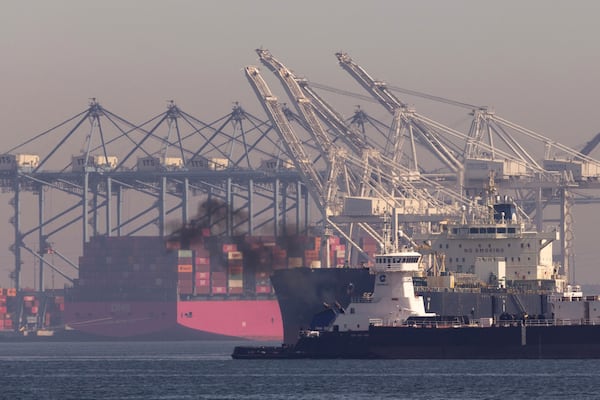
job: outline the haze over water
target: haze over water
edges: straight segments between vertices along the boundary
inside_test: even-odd
[[[89,98],[95,97],[104,107],[136,123],[165,111],[167,100],[173,99],[182,109],[210,122],[230,112],[233,101],[240,101],[244,108],[255,115],[265,116],[243,74],[243,66],[259,64],[253,49],[263,46],[299,74],[315,82],[364,93],[338,66],[334,53],[343,49],[376,78],[394,85],[471,103],[492,106],[501,116],[579,150],[600,128],[597,116],[600,82],[597,71],[600,3],[593,1],[558,2],[532,1],[483,2],[472,0],[442,2],[309,0],[296,4],[272,0],[245,2],[222,1],[214,2],[184,0],[171,2],[154,0],[83,2],[73,0],[4,2],[0,20],[0,119],[2,126],[0,153],[86,109]],[[600,275],[596,266],[596,227],[600,222],[597,205],[575,207],[576,276],[579,282],[600,283]],[[15,262],[8,248],[12,241],[11,208],[5,195],[0,200],[0,226],[5,244],[0,250],[0,286],[10,286],[8,275]],[[416,106],[419,112],[452,126],[468,118],[464,109],[451,111],[409,96],[403,100]],[[350,99],[338,104],[340,113],[350,116],[358,100]],[[23,284],[34,286],[30,259],[24,264]],[[387,115],[382,108],[369,103],[368,110],[377,119]],[[64,254],[75,259],[79,251],[62,249]],[[284,94],[279,85],[273,85],[281,98]]]

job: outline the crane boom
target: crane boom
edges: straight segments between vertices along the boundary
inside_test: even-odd
[[[374,80],[364,69],[354,62],[348,54],[343,52],[336,53],[340,66],[344,69],[362,86],[391,113],[393,114],[398,107],[406,107],[406,105],[390,92],[387,88],[384,82]]]
[[[458,171],[462,169],[462,163],[455,154],[442,143],[435,133],[429,130],[415,118],[415,112],[393,94],[387,87],[385,82],[374,80],[365,70],[352,60],[348,54],[343,52],[337,52],[336,56],[341,67],[345,70],[383,106],[393,115],[396,120],[404,124],[412,125],[417,133],[419,133],[422,140],[437,157],[453,171]],[[393,138],[389,141],[395,151],[401,151],[403,141],[399,138]],[[399,134],[404,130],[398,127],[392,133]],[[391,158],[398,161],[400,154],[392,154]],[[399,118],[398,113],[405,114]]]
[[[582,154],[588,156],[597,146],[600,142],[600,133],[599,133],[595,136],[589,141],[588,141],[584,147],[580,152]]]
[[[312,108],[309,100],[304,94],[293,72],[273,57],[269,51],[265,49],[257,49],[256,51],[259,56],[261,62],[277,75],[287,92],[290,98],[294,100],[296,108],[309,128],[309,132],[317,144],[317,148],[327,163],[331,159],[330,154],[332,147],[331,140],[319,122]]]
[[[258,68],[254,66],[247,66],[245,69],[246,76],[254,90],[259,100],[277,131],[282,137],[284,145],[294,164],[302,176],[311,195],[316,203],[320,205],[320,209],[324,212],[324,216],[331,215],[332,212],[325,197],[325,185],[320,175],[316,172],[310,159],[304,151],[302,144],[290,125],[282,110],[280,105],[275,97],[260,74]]]

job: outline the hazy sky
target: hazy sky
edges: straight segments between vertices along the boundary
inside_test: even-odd
[[[577,149],[600,130],[598,111],[600,87],[599,73],[600,1],[363,1],[349,0],[311,1],[106,1],[2,1],[0,19],[0,119],[2,123],[2,148],[7,149],[85,109],[89,98],[96,97],[104,107],[137,123],[164,111],[167,99],[174,99],[181,108],[208,121],[229,113],[233,101],[240,101],[245,108],[258,115],[264,115],[243,73],[243,66],[259,63],[253,49],[263,46],[297,72],[313,81],[361,92],[338,65],[334,53],[343,49],[375,77],[396,85],[471,103],[490,105],[502,116]],[[591,232],[592,227],[586,215],[597,213],[597,206],[575,216],[578,272],[582,279],[600,282],[600,274],[594,264],[596,238],[579,232]],[[0,285],[8,284],[4,270],[0,270]],[[11,263],[10,258],[1,257],[1,264]],[[0,226],[12,229],[8,222],[0,222]],[[348,115],[352,108],[339,111]],[[418,110],[427,115],[427,108]]]

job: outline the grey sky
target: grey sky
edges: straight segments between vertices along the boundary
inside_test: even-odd
[[[243,74],[243,66],[258,63],[254,49],[262,45],[297,72],[317,82],[360,92],[358,87],[338,65],[333,53],[343,49],[375,77],[396,85],[471,103],[490,105],[504,117],[577,149],[599,130],[598,106],[600,54],[598,50],[600,3],[595,1],[366,1],[346,0],[289,2],[285,1],[67,1],[3,1],[0,19],[0,119],[2,123],[2,148],[6,149],[85,109],[89,97],[97,97],[104,107],[136,123],[164,111],[167,99],[174,99],[183,110],[208,121],[229,113],[233,101],[240,101],[245,108],[258,115],[264,115]],[[591,232],[591,221],[575,216],[578,271],[584,279],[600,282],[600,274],[593,269],[595,239],[579,232]],[[0,286],[8,284],[5,273],[0,268]],[[419,106],[421,114],[437,117]],[[0,220],[0,226],[12,229],[8,222]],[[338,110],[348,116],[352,107]],[[1,256],[2,266],[11,260]]]

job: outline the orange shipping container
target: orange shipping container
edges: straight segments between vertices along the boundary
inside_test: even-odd
[[[178,271],[181,272],[193,272],[193,268],[192,265],[178,265]]]
[[[7,296],[10,297],[15,297],[17,293],[17,292],[16,288],[9,288],[11,289],[7,289]]]

